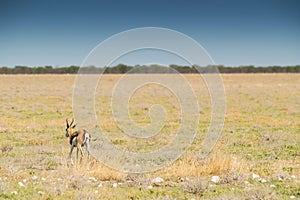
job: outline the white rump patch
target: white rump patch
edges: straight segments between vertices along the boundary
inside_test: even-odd
[[[86,143],[90,138],[89,133],[86,132],[85,137],[83,143],[83,144],[87,144]]]

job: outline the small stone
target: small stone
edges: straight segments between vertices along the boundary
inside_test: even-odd
[[[25,186],[22,182],[18,182],[18,184],[20,187],[24,187]]]
[[[190,200],[197,200],[195,198],[191,198]]]
[[[262,178],[260,181],[262,183],[266,183],[267,181],[267,180]]]
[[[101,183],[99,183],[97,187],[99,188],[103,187],[103,184]]]
[[[296,176],[294,175],[291,176],[292,179],[296,179]]]
[[[275,188],[276,186],[273,184],[270,185],[271,188]]]
[[[61,178],[57,178],[57,181],[62,181],[62,179]]]
[[[98,181],[97,180],[97,179],[93,177],[89,177],[89,181],[90,180],[94,182]]]
[[[260,176],[256,174],[253,173],[252,176],[253,179],[260,179]]]
[[[220,181],[220,177],[218,176],[212,176],[211,181],[215,183],[219,183]]]
[[[36,180],[38,177],[34,175],[32,178],[32,180]]]
[[[95,194],[98,194],[98,190],[95,190]]]
[[[160,177],[157,177],[153,179],[152,182],[152,183],[156,184],[161,183],[165,182],[163,181],[165,180]]]
[[[24,184],[27,180],[28,179],[23,179]]]
[[[42,181],[46,181],[46,178],[42,177],[41,179]]]
[[[112,186],[113,188],[117,188],[118,184],[117,183],[113,183]]]
[[[153,187],[154,186],[151,185],[147,186],[147,189],[152,189]]]
[[[293,194],[292,196],[291,194],[290,199],[295,199],[296,198]]]

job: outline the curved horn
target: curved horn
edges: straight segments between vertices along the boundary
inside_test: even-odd
[[[72,120],[69,126],[71,127],[74,121],[74,118],[72,118]]]
[[[68,129],[70,126],[68,122],[68,118],[66,118],[66,123]]]

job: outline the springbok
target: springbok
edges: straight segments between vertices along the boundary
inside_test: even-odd
[[[72,166],[73,164],[72,156],[73,148],[76,147],[77,147],[76,158],[76,164],[77,166],[78,158],[78,153],[80,150],[81,154],[81,160],[83,156],[83,152],[82,147],[85,146],[88,154],[88,158],[89,160],[90,153],[89,144],[91,136],[87,131],[83,129],[73,132],[73,130],[76,126],[78,124],[73,125],[74,120],[73,118],[70,124],[69,123],[67,118],[66,121],[66,137],[69,137],[69,140],[71,147],[69,155],[69,159],[70,159]]]

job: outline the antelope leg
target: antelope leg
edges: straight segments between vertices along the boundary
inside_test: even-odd
[[[90,158],[90,154],[89,141],[86,141],[86,150],[88,153],[88,161]]]
[[[79,148],[81,154],[80,161],[81,164],[82,160],[82,159],[84,155],[83,152],[82,148],[80,146],[80,150]]]
[[[74,146],[72,144],[71,146],[69,156],[69,158],[71,162],[72,166],[74,164],[72,158],[72,154]]]
[[[79,149],[77,147],[76,156],[76,167],[78,163],[78,157]]]

